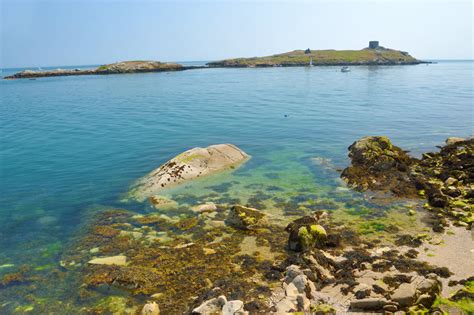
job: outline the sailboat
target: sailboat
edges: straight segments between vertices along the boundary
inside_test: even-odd
[[[313,60],[311,57],[309,65],[311,68],[313,65]]]

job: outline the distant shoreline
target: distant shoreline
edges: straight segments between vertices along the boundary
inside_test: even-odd
[[[412,57],[406,52],[386,48],[379,46],[375,48],[366,48],[359,50],[298,50],[276,55],[260,57],[228,59],[217,61],[209,62],[202,66],[187,66],[176,63],[164,63],[156,61],[126,61],[100,66],[94,69],[83,69],[76,68],[48,70],[24,70],[2,78],[8,80],[17,79],[33,79],[47,77],[89,75],[103,75],[114,74],[160,72],[179,71],[198,69],[223,68],[259,68],[282,67],[303,67],[312,66],[316,67],[327,66],[385,66],[408,65],[426,64],[433,63],[432,61],[423,61]]]

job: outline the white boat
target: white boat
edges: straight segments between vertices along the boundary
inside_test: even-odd
[[[350,70],[348,66],[344,66],[341,68],[341,72],[350,72]]]
[[[313,60],[311,57],[309,65],[311,68],[313,65]]]

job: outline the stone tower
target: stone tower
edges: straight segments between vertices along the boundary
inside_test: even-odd
[[[372,49],[377,49],[379,46],[379,41],[369,41],[369,48]]]

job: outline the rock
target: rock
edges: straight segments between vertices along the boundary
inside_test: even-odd
[[[100,249],[98,248],[100,247],[95,247],[89,250],[89,252],[93,254],[98,253]]]
[[[220,314],[223,307],[227,302],[227,300],[225,296],[220,296],[217,298],[215,298],[205,301],[199,306],[194,309],[193,308],[192,314],[200,314],[204,315],[211,314]]]
[[[117,255],[119,256],[114,256],[97,258],[93,259],[88,262],[89,264],[104,265],[110,265],[125,266],[126,264],[127,257],[122,255]]]
[[[450,145],[465,141],[467,140],[466,138],[456,137],[450,137],[446,139],[445,143],[448,145]]]
[[[396,305],[392,304],[388,304],[384,306],[383,305],[383,310],[387,312],[395,312],[399,309],[398,308]]]
[[[304,275],[298,275],[293,279],[292,283],[296,288],[300,294],[305,293],[305,289],[307,285],[308,280],[306,276]]]
[[[325,242],[327,238],[327,233],[324,227],[318,224],[318,218],[311,216],[305,216],[290,223],[286,228],[289,233],[288,246],[290,250],[297,251],[304,251],[310,248],[317,246],[322,246]]]
[[[422,305],[427,308],[430,308],[433,304],[436,298],[436,295],[425,294],[421,294],[418,298],[415,303],[417,305]]]
[[[192,206],[192,210],[199,213],[212,212],[216,211],[217,209],[216,205],[214,203],[210,202],[210,203],[203,204],[193,207]]]
[[[385,305],[386,305],[388,301],[384,298],[364,298],[366,299],[352,300],[350,303],[350,309],[353,310],[374,311],[378,310],[382,310]]]
[[[287,267],[286,272],[285,278],[285,282],[288,283],[292,282],[294,278],[300,275],[303,275],[303,271],[301,270],[299,266],[295,265],[291,265]]]
[[[417,295],[416,289],[414,285],[410,283],[402,283],[391,295],[391,300],[398,303],[401,307],[405,307],[413,305],[416,301]]]
[[[302,311],[309,310],[310,306],[310,300],[303,294],[299,294],[297,297],[296,302],[297,300],[297,307],[298,311]]]
[[[285,289],[285,294],[287,297],[296,298],[296,297],[299,293],[299,291],[298,289],[293,282],[289,284],[288,284]]]
[[[233,300],[225,303],[222,309],[222,315],[237,315],[246,314],[248,313],[244,311],[244,304],[242,301],[238,300]]]
[[[234,168],[250,158],[247,154],[232,144],[219,144],[213,145],[206,148],[194,148],[184,152],[170,160],[140,179],[132,186],[128,195],[130,199],[135,199],[141,201],[148,197],[165,188],[178,185],[184,182]]]
[[[283,298],[283,299],[277,302],[275,306],[276,312],[276,314],[285,314],[289,313],[293,311],[296,311],[297,307],[293,301],[293,300],[287,298]]]
[[[160,314],[160,310],[158,304],[155,302],[147,302],[149,303],[145,304],[141,312],[142,315],[158,315]]]
[[[176,202],[166,197],[158,195],[153,195],[148,198],[149,202],[156,208],[160,208],[176,206],[177,204]]]
[[[416,290],[422,294],[428,294],[432,296],[436,296],[436,295],[441,293],[442,285],[441,283],[437,278],[435,274],[433,278],[425,279],[421,280],[416,286]]]
[[[357,285],[353,290],[354,294],[357,299],[363,299],[370,296],[371,292],[371,288],[369,285],[361,283],[362,284]]]
[[[352,144],[349,148],[349,156],[351,159],[351,165],[342,172],[341,176],[349,185],[361,190],[371,189],[391,192],[399,196],[416,196],[416,189],[409,176],[408,170],[413,161],[405,152],[398,147],[394,146],[387,137],[372,136],[362,138]]]
[[[256,209],[238,205],[236,205],[231,208],[228,216],[226,220],[226,223],[236,228],[246,230],[255,229],[263,227],[267,225],[266,216],[264,213]]]
[[[444,183],[445,183],[446,186],[450,186],[454,185],[457,181],[455,178],[451,177],[450,177],[446,179]]]

